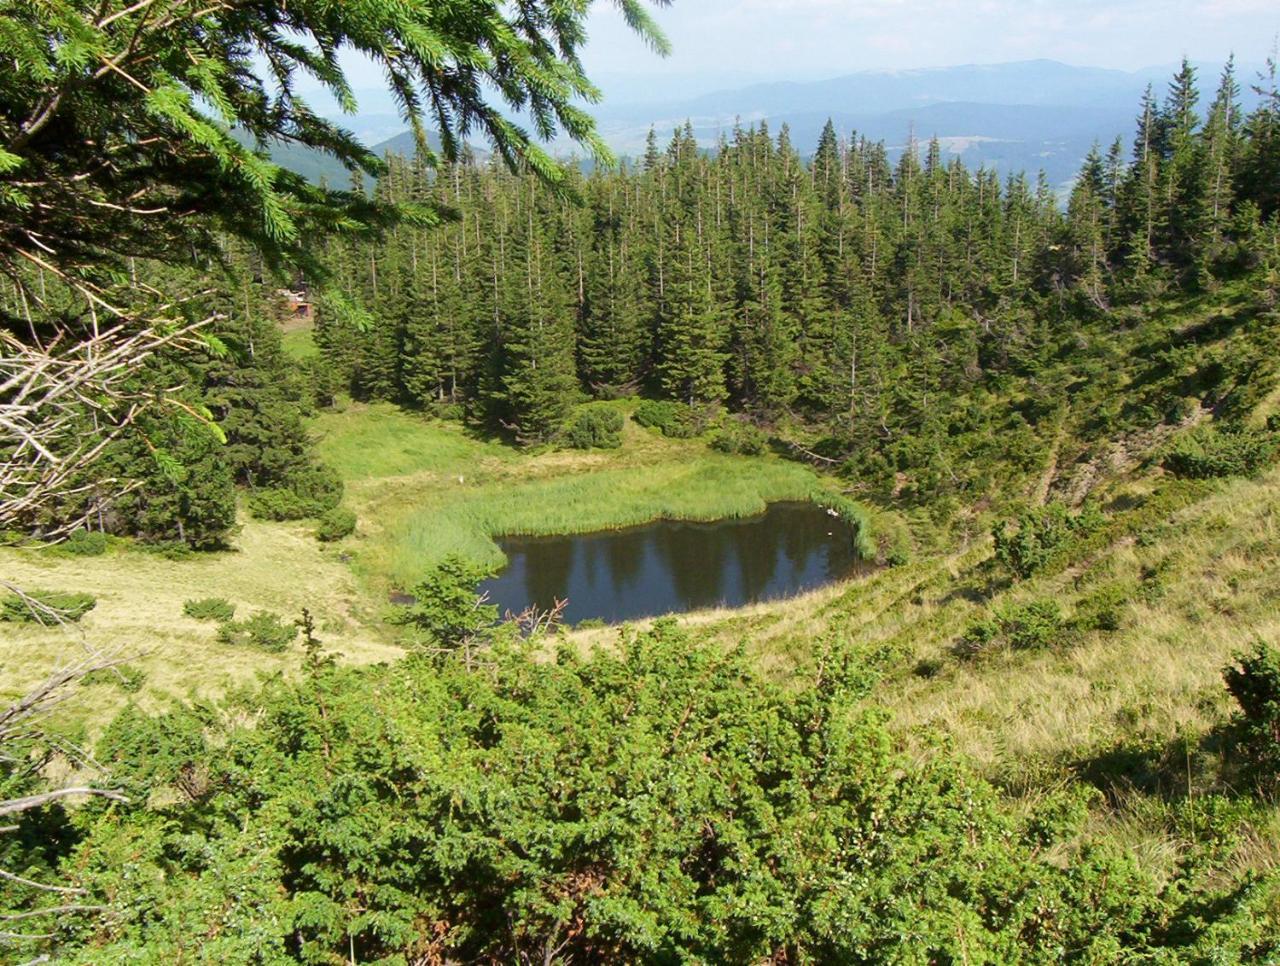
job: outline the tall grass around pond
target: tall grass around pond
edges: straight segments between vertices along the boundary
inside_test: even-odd
[[[774,457],[732,457],[710,450],[702,440],[669,440],[629,423],[621,449],[607,452],[520,454],[500,445],[469,438],[455,426],[437,423],[382,407],[361,407],[359,419],[343,412],[320,420],[321,452],[350,482],[351,498],[363,518],[375,517],[369,540],[359,551],[358,564],[367,576],[408,587],[447,555],[459,555],[484,566],[499,567],[505,562],[494,537],[583,533],[642,525],[662,519],[708,521],[756,516],[773,502],[810,500],[837,510],[859,533],[860,549],[874,554],[869,520],[862,508],[806,467]]]

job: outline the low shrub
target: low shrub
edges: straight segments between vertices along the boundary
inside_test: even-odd
[[[1242,756],[1261,784],[1268,786],[1280,785],[1280,652],[1260,640],[1251,652],[1238,655],[1235,663],[1224,670],[1224,679],[1229,691],[1240,707],[1234,721]]]
[[[1080,603],[1073,622],[1079,629],[1087,631],[1092,630],[1111,632],[1119,630],[1123,624],[1125,610],[1131,597],[1136,596],[1137,588],[1114,582],[1100,588]]]
[[[463,422],[467,416],[466,407],[460,402],[432,402],[426,407],[426,411],[435,418],[446,421]]]
[[[64,553],[74,556],[101,556],[108,550],[109,542],[108,535],[102,532],[80,529],[71,533],[61,546]]]
[[[103,684],[114,685],[126,693],[136,693],[141,690],[146,678],[146,672],[131,665],[120,665],[115,667],[96,670],[86,675],[83,679],[84,685],[99,685]]]
[[[316,532],[317,539],[322,542],[333,542],[344,538],[354,533],[358,522],[356,514],[352,511],[343,507],[339,507],[326,511],[320,518]]]
[[[233,621],[236,606],[223,598],[207,598],[199,600],[188,600],[184,602],[183,609],[184,614],[197,620],[223,622]]]
[[[768,437],[762,430],[747,422],[734,419],[728,421],[711,439],[710,446],[717,451],[732,455],[760,455],[767,451]]]
[[[985,619],[971,624],[957,641],[953,649],[958,656],[965,657],[974,657],[995,649],[1000,637],[1000,629],[997,621],[993,619]]]
[[[173,561],[191,560],[198,552],[185,542],[165,540],[142,542],[137,545],[141,550],[164,558]]]
[[[1005,647],[1017,650],[1029,650],[1047,647],[1057,639],[1065,625],[1057,601],[1045,599],[1018,605],[1009,605],[995,610],[989,618],[977,622],[970,626],[956,644],[954,650],[960,656],[970,657]]]
[[[323,464],[315,464],[293,475],[288,482],[288,488],[301,498],[316,508],[314,515],[336,507],[340,504],[344,493],[344,485],[341,477],[335,469]]]
[[[638,405],[634,415],[635,420],[641,427],[656,429],[669,438],[686,439],[699,436],[703,429],[702,421],[694,407],[672,401],[645,400]]]
[[[96,597],[86,593],[41,591],[25,591],[25,597],[17,594],[7,595],[0,603],[0,621],[12,623],[33,623],[52,627],[64,622],[79,622],[83,616],[96,607]]]
[[[320,516],[340,504],[344,489],[342,481],[336,472],[327,466],[316,465],[294,475],[288,482],[288,486],[265,488],[254,491],[249,500],[249,506],[254,515],[261,519],[277,521],[297,520]]]
[[[249,498],[249,507],[254,516],[260,519],[276,521],[298,520],[315,515],[315,507],[292,490],[277,488],[266,488],[253,491]]]
[[[890,567],[902,567],[911,561],[911,552],[910,533],[906,526],[900,526],[891,530],[878,534],[876,539],[877,551],[874,560]]]
[[[1009,608],[998,616],[1002,630],[1011,647],[1017,650],[1039,649],[1052,644],[1064,625],[1060,607],[1055,600],[1035,600],[1027,604]]]
[[[616,409],[596,407],[582,410],[570,423],[565,430],[565,441],[571,448],[585,450],[596,448],[601,449],[615,449],[621,447],[621,432],[625,418]]]
[[[298,627],[272,612],[260,611],[243,621],[236,622],[232,621],[226,622],[221,625],[218,632],[218,639],[221,643],[239,646],[252,646],[268,652],[280,652],[286,649],[298,634]]]
[[[922,659],[912,668],[912,673],[915,677],[926,680],[933,679],[943,671],[945,667],[944,662],[934,659]]]
[[[1274,432],[1245,429],[1220,430],[1212,427],[1199,427],[1178,439],[1166,456],[1164,462],[1165,468],[1182,478],[1203,479],[1253,475],[1275,460],[1279,442]]]
[[[1242,825],[1207,795],[1162,794],[1137,816],[1187,856],[1155,876],[1096,818],[1107,804],[1095,789],[1064,777],[1074,761],[1018,763],[1042,791],[1015,802],[958,754],[911,754],[866,697],[880,671],[866,668],[866,652],[832,643],[816,654],[817,686],[770,678],[748,654],[694,638],[669,620],[592,655],[543,660],[526,648],[497,647],[478,668],[464,656],[274,679],[235,700],[148,716],[130,707],[107,729],[95,756],[137,805],[76,824],[75,884],[111,901],[110,919],[76,946],[60,945],[75,962],[176,961],[205,939],[212,961],[245,962],[262,949],[306,949],[314,961],[410,961],[509,962],[523,949],[546,948],[563,962],[748,962],[795,949],[820,962],[1261,962],[1274,950],[1275,876],[1247,872],[1239,849],[1219,850],[1222,829]],[[1267,858],[1269,811],[1235,812],[1256,819],[1253,849]],[[357,932],[341,913],[355,897],[378,928]],[[607,832],[583,828],[588,812],[609,818]],[[434,932],[444,908],[451,928]]]
[[[1042,569],[1056,553],[1067,545],[1075,538],[1089,534],[1101,528],[1106,518],[1094,503],[1088,503],[1077,513],[1073,513],[1062,503],[1055,501],[1044,506],[1028,510],[1018,517],[1015,525],[1007,521],[1000,521],[993,529],[996,559],[1006,566],[1016,578],[1027,579]]]

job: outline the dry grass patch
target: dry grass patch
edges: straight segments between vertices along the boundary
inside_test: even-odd
[[[997,595],[992,604],[1046,597],[1059,601],[1069,616],[1100,582],[1127,581],[1141,594],[1128,601],[1123,627],[1113,632],[1090,632],[1065,646],[1038,652],[1006,652],[969,662],[954,658],[949,649],[976,608],[906,606],[896,623],[900,639],[911,642],[916,661],[931,661],[939,670],[932,678],[897,672],[877,696],[889,706],[904,734],[923,727],[950,733],[960,751],[992,769],[1014,767],[1030,759],[1055,759],[1104,747],[1127,736],[1201,734],[1223,722],[1231,708],[1220,674],[1233,655],[1258,638],[1280,640],[1280,538],[1275,509],[1280,498],[1280,473],[1274,471],[1259,481],[1237,480],[1174,514],[1147,546],[1125,539],[1093,558],[1088,570],[1015,586]],[[874,616],[861,638],[869,642],[881,637],[887,618]]]
[[[300,652],[296,644],[282,655],[220,644],[216,639],[216,625],[184,616],[184,601],[215,596],[225,598],[237,606],[237,618],[265,609],[295,620],[306,606],[314,615],[325,646],[359,663],[395,658],[399,653],[380,624],[380,606],[366,596],[349,568],[316,542],[308,525],[277,524],[246,520],[231,552],[197,555],[179,561],[140,551],[119,552],[97,557],[57,557],[37,549],[0,549],[0,566],[8,579],[20,586],[88,592],[99,602],[72,631],[28,625],[1,625],[0,675],[5,693],[17,693],[54,666],[77,654],[86,642],[123,657],[147,674],[144,691],[152,700],[165,695],[213,695],[256,674],[297,668]],[[103,714],[109,715],[124,697],[120,694],[104,701]]]

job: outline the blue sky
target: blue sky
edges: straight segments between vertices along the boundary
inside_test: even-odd
[[[1194,60],[1219,62],[1234,50],[1242,62],[1261,63],[1280,29],[1279,0],[675,0],[670,8],[655,11],[676,50],[666,62],[659,61],[631,36],[610,4],[601,2],[593,14],[591,42],[585,58],[593,75],[699,76],[719,74],[732,83],[749,77],[809,79],[863,70],[940,66],[1048,58],[1079,65],[1134,69],[1174,62],[1185,54]]]

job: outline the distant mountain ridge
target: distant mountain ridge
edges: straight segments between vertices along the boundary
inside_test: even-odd
[[[605,141],[620,155],[639,155],[651,127],[665,140],[673,128],[690,123],[701,145],[711,148],[736,125],[767,123],[774,132],[787,123],[793,142],[802,153],[810,152],[829,117],[844,138],[855,134],[886,143],[895,158],[914,137],[922,145],[937,136],[946,156],[960,156],[970,168],[982,165],[1006,173],[1043,171],[1054,186],[1069,184],[1094,141],[1106,147],[1117,137],[1129,137],[1143,91],[1151,83],[1161,97],[1174,67],[1164,66],[1132,71],[1074,66],[1051,60],[1032,60],[998,64],[856,72],[824,80],[757,83],[688,97],[639,102],[633,92],[592,107]],[[294,151],[279,153],[277,161],[312,178],[350,178],[342,169],[314,153]],[[394,128],[394,117],[382,113],[341,119],[344,126],[378,135]],[[406,131],[373,143],[375,153],[412,153],[412,138]],[[1216,87],[1220,65],[1199,65],[1203,104]],[[1255,103],[1249,87],[1254,68],[1243,66],[1238,70],[1246,108]],[[563,140],[552,147],[566,157],[574,154],[575,145]]]
[[[959,101],[1001,104],[1090,105],[1115,102],[1116,97],[1130,97],[1150,80],[1149,71],[1131,73],[1118,70],[1072,66],[1046,59],[1001,64],[909,69],[897,71],[864,71],[819,81],[762,83],[703,95],[674,105],[678,114],[757,112],[775,113],[820,105],[835,109],[884,112],[932,103]],[[633,117],[651,112],[653,105],[627,105],[626,114]]]
[[[1074,66],[1050,60],[1031,60],[999,64],[859,72],[817,81],[763,83],[700,95],[686,100],[599,107],[595,112],[605,139],[618,151],[639,152],[650,126],[664,133],[688,120],[701,143],[712,144],[736,124],[768,123],[774,131],[788,123],[794,143],[803,151],[810,151],[828,117],[844,137],[855,133],[885,142],[897,154],[913,134],[922,144],[936,135],[947,153],[961,156],[969,166],[984,164],[1004,172],[1044,170],[1051,183],[1061,185],[1073,178],[1091,145],[1129,136],[1143,91],[1150,83],[1161,96],[1174,67],[1164,66],[1132,71]],[[1199,65],[1205,102],[1216,87],[1220,65]],[[1243,67],[1238,74],[1246,91],[1253,69]]]

